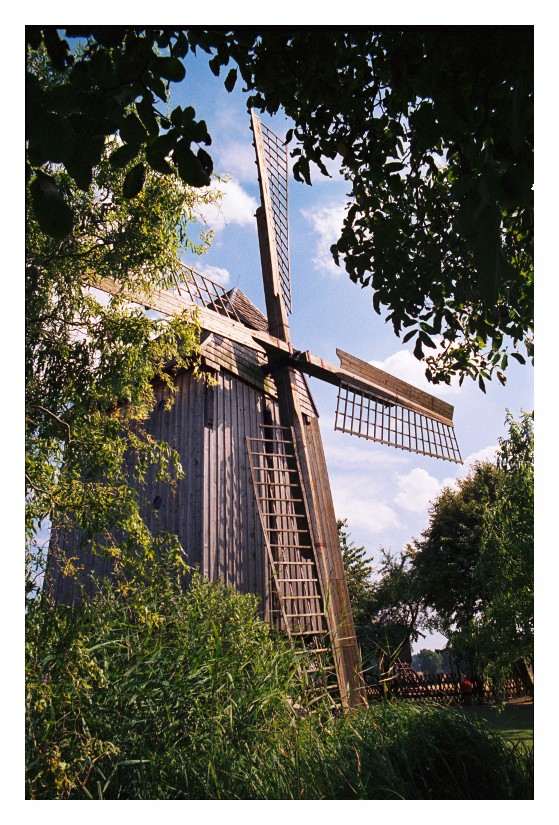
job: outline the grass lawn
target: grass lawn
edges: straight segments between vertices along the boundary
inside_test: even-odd
[[[521,742],[533,749],[534,709],[533,702],[507,702],[504,709],[501,713],[496,705],[477,705],[461,708],[466,715],[474,715],[484,720],[490,727],[501,735],[505,740],[514,744]]]

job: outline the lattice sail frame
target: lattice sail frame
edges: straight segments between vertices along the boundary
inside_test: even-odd
[[[213,310],[235,321],[243,322],[229,299],[228,292],[222,285],[201,274],[190,267],[184,266],[185,277],[181,279],[175,278],[177,292],[181,297],[187,295],[193,303]]]
[[[401,405],[390,402],[341,382],[338,392],[335,423],[335,429],[344,432],[412,452],[458,463],[462,462],[453,426]]]
[[[269,238],[272,254],[276,262],[282,299],[288,315],[292,313],[292,303],[289,258],[288,197],[288,156],[286,143],[259,120],[253,113],[252,120],[265,210],[267,214]]]

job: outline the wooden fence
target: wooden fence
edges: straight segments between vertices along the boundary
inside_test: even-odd
[[[433,700],[446,700],[456,698],[468,703],[478,703],[500,701],[509,701],[514,698],[523,697],[527,695],[525,688],[521,680],[517,678],[509,678],[498,693],[488,684],[475,679],[469,679],[472,689],[471,693],[465,693],[459,677],[451,674],[438,674],[432,675],[414,674],[413,677],[396,677],[388,682],[389,694],[397,698],[419,700],[428,699]],[[368,695],[370,699],[381,698],[382,694],[382,687],[378,684],[369,684],[368,689]]]

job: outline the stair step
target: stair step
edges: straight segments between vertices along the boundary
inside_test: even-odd
[[[278,578],[277,581],[279,583],[318,583],[316,578]],[[310,598],[315,598],[314,596],[310,596]],[[316,598],[320,598],[317,595]]]
[[[263,452],[251,450],[251,454],[254,456],[264,457],[272,459],[273,458],[278,458],[282,459],[287,458],[294,459],[295,457],[294,453],[272,452],[265,451]],[[284,467],[267,467],[266,469],[282,471]],[[288,443],[287,441],[282,443]]]
[[[314,550],[313,549],[312,545],[308,544],[296,543],[288,543],[270,542],[270,547],[288,549],[300,549],[310,551]],[[302,532],[301,530],[296,532]],[[307,560],[304,562],[307,563]],[[314,563],[314,560],[311,562]]]

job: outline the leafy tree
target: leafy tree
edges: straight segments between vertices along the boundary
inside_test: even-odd
[[[142,581],[131,582],[126,600],[116,587],[100,588],[92,599],[85,599],[78,611],[40,599],[30,604],[26,617],[27,642],[26,647],[26,797],[33,799],[85,799],[236,798],[256,781],[253,764],[276,747],[278,731],[288,740],[296,718],[287,697],[302,700],[297,658],[286,642],[274,637],[269,626],[258,617],[256,596],[240,594],[195,575],[185,594],[169,563],[155,562]],[[274,783],[275,772],[260,780]]]
[[[350,536],[346,519],[338,519],[337,524],[340,547],[354,620],[356,625],[360,625],[366,622],[370,615],[370,606],[373,590],[371,558],[367,558],[364,546],[356,547]]]
[[[475,465],[467,477],[457,482],[457,489],[446,487],[431,506],[429,514],[429,525],[421,540],[415,540],[411,546],[414,573],[418,590],[425,604],[436,611],[436,616],[432,617],[431,624],[447,637],[453,627],[465,628],[475,613],[480,602],[488,598],[476,574],[480,551],[484,518],[487,506],[496,500],[498,486],[502,473],[496,465],[489,462],[480,462]]]
[[[377,572],[379,577],[375,582],[373,596],[370,602],[370,615],[368,628],[364,633],[370,650],[375,649],[376,671],[385,696],[389,695],[391,682],[396,676],[395,665],[398,660],[411,661],[411,643],[418,638],[423,621],[422,604],[415,587],[414,574],[409,553],[405,552],[397,556],[381,548],[382,560]]]
[[[509,436],[501,439],[496,464],[486,463],[476,465],[468,477],[459,482],[457,491],[447,488],[432,505],[430,523],[421,541],[415,541],[413,547],[413,567],[417,592],[421,594],[425,605],[435,611],[430,623],[446,635],[455,654],[466,659],[472,667],[498,682],[522,660],[531,660],[533,656],[533,441],[532,414],[524,414],[517,423],[508,413]]]
[[[418,637],[423,618],[420,598],[416,596],[409,554],[403,554],[397,557],[381,548],[381,563],[375,570],[371,563],[373,558],[366,558],[365,547],[355,547],[347,528],[347,520],[338,520],[338,532],[352,609],[365,672],[373,671],[386,680],[391,679],[394,664],[398,658],[411,655],[411,641]]]
[[[509,432],[508,438],[501,439],[497,462],[503,473],[496,500],[487,510],[484,520],[479,568],[479,574],[491,596],[472,629],[472,644],[478,653],[482,652],[488,673],[497,680],[511,670],[511,665],[517,664],[522,676],[526,677],[526,670],[522,663],[533,659],[534,604],[533,599],[534,585],[533,564],[534,542],[534,454],[533,415],[525,414],[516,422],[508,412],[507,417]]]
[[[26,100],[27,172],[31,180],[31,194],[35,215],[43,231],[61,240],[71,232],[77,216],[52,175],[43,168],[47,162],[62,164],[80,189],[85,192],[92,184],[95,169],[103,156],[107,137],[119,134],[121,144],[114,144],[110,160],[114,167],[128,169],[121,182],[121,192],[128,199],[136,197],[143,188],[148,167],[162,174],[177,174],[187,184],[199,187],[209,185],[212,168],[211,158],[201,146],[195,152],[190,146],[211,143],[204,121],[194,121],[194,109],[177,107],[169,117],[159,113],[157,106],[166,103],[170,82],[182,80],[186,74],[180,58],[186,56],[189,46],[185,33],[177,32],[172,39],[164,30],[103,27],[66,29],[67,36],[78,39],[78,49],[73,53],[67,40],[61,38],[54,27],[27,27],[27,42],[31,58],[26,77]],[[61,81],[53,86],[49,81],[49,72],[37,72],[33,57],[42,46],[46,49],[52,68],[61,75]],[[170,152],[173,159],[172,166],[166,159]],[[163,49],[169,49],[167,56],[160,53]]]
[[[419,652],[413,656],[412,662],[415,669],[427,674],[434,674],[442,672],[443,664],[443,655],[438,651],[423,648]]]
[[[109,161],[116,144],[110,140],[93,171],[92,184],[86,189],[80,188],[62,166],[50,166],[48,172],[75,218],[71,232],[61,240],[45,233],[35,215],[31,193],[28,201],[26,250],[26,530],[30,545],[38,525],[47,520],[64,529],[80,528],[81,541],[96,550],[113,554],[117,566],[132,562],[141,566],[165,546],[180,556],[177,537],[150,534],[138,514],[147,467],[154,464],[161,479],[173,483],[181,474],[180,456],[165,443],[152,440],[143,425],[154,404],[153,380],[165,381],[173,391],[173,371],[199,365],[197,319],[189,314],[168,320],[148,317],[142,308],[132,304],[121,294],[104,301],[87,284],[94,285],[99,278],[110,277],[125,289],[167,287],[184,274],[178,253],[186,247],[202,253],[210,239],[204,235],[196,245],[186,235],[198,207],[211,196],[184,185],[178,178],[147,170],[143,190],[131,201],[120,195],[129,167],[119,168]],[[34,55],[33,66],[54,94],[62,80],[41,53]],[[134,484],[130,474],[125,456],[135,457]]]
[[[204,147],[211,143],[204,121],[196,121],[192,106],[161,113],[156,100],[165,102],[170,83],[184,79],[186,54],[204,51],[216,76],[226,66],[225,87],[231,91],[240,75],[249,94],[248,105],[273,114],[282,107],[295,124],[287,139],[296,138],[294,176],[310,184],[312,163],[327,175],[326,162],[337,157],[351,186],[351,199],[341,237],[331,250],[355,282],[372,287],[375,310],[385,309],[397,335],[405,329],[404,341],[415,339],[414,353],[419,359],[441,339],[442,347],[427,358],[429,379],[448,382],[453,374],[477,378],[480,388],[495,373],[504,384],[509,355],[524,363],[520,343],[532,355],[533,305],[533,31],[523,27],[433,28],[250,28],[192,29],[101,27],[65,29],[66,38],[83,38],[79,56],[53,27],[29,28],[28,41],[35,49],[43,42],[57,68],[70,70],[67,81],[54,94],[33,74],[28,85],[28,163],[35,212],[45,230],[60,238],[70,231],[73,215],[56,183],[42,168],[47,160],[63,163],[78,185],[86,189],[102,152],[103,136],[118,133],[122,142],[112,155],[114,165],[132,164],[124,181],[124,195],[134,198],[141,189],[147,167],[168,174],[175,169],[186,184],[205,186],[213,166]]]
[[[32,799],[300,799],[533,798],[532,755],[508,747],[500,738],[458,712],[424,703],[422,707],[405,702],[357,709],[351,714],[332,714],[330,696],[320,695],[301,678],[301,660],[287,640],[274,635],[269,625],[258,618],[255,596],[241,594],[195,575],[186,593],[167,565],[156,561],[145,580],[132,582],[130,600],[110,586],[85,599],[79,611],[38,599],[26,611],[26,797]]]

